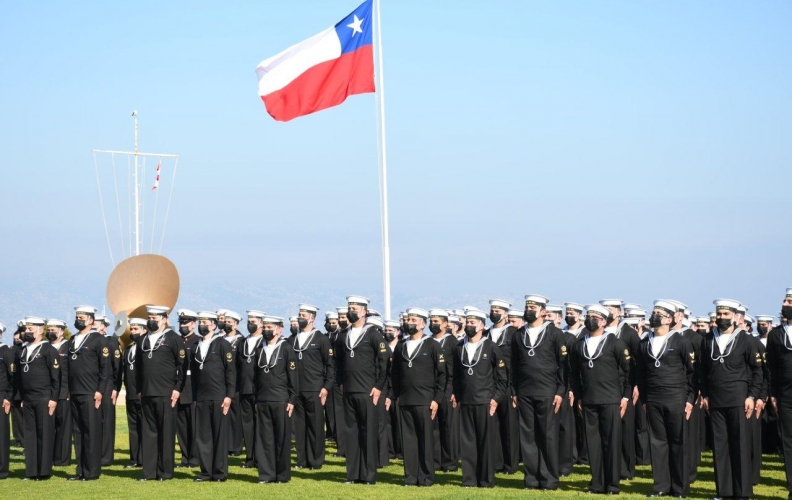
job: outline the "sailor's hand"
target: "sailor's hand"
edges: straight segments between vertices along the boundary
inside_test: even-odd
[[[232,399],[229,397],[225,397],[221,405],[223,411],[223,415],[227,415],[231,405]]]

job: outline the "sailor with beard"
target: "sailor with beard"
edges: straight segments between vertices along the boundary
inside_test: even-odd
[[[454,336],[448,332],[449,324],[447,311],[440,309],[430,309],[428,313],[430,322],[429,327],[432,337],[439,345],[443,355],[446,381],[443,393],[439,398],[438,403],[439,407],[433,424],[434,468],[446,472],[452,472],[458,470],[458,411],[451,402],[451,396],[453,392],[453,375],[454,353],[458,342]]]
[[[7,345],[0,343],[0,480],[7,478],[9,473],[10,455],[10,439],[9,414],[11,410],[12,392],[12,382],[16,368],[15,361],[11,354],[13,354],[11,350]],[[6,330],[5,324],[0,323],[0,338]]]
[[[709,317],[705,316],[697,317],[695,321],[696,328],[695,331],[698,334],[703,337],[709,333]]]
[[[748,498],[753,495],[749,420],[754,413],[756,400],[760,394],[762,383],[762,369],[763,359],[754,342],[747,333],[737,328],[735,318],[740,302],[728,299],[719,299],[714,302],[716,309],[716,328],[707,336],[702,354],[701,391],[704,408],[709,411],[714,438],[713,443],[713,452],[717,498],[729,497]]]
[[[345,428],[345,418],[344,414],[343,393],[340,385],[338,375],[333,385],[333,400],[335,420],[334,432],[336,440],[336,457],[345,457],[345,452],[346,435]],[[340,332],[348,328],[349,322],[347,317],[348,307],[345,306],[341,307],[337,307],[336,310],[338,317],[338,330],[329,336],[334,349],[334,357],[337,362],[339,352],[336,348]]]
[[[240,417],[246,456],[242,468],[255,468],[255,426],[256,422],[255,409],[256,398],[255,385],[255,356],[259,346],[263,341],[263,318],[267,316],[265,312],[254,310],[247,310],[248,319],[247,328],[249,335],[243,342],[241,347],[237,349],[236,364],[237,386],[240,402]]]
[[[324,421],[326,429],[326,438],[331,441],[336,441],[335,406],[335,377],[333,377],[332,386],[327,396],[326,404],[323,409],[324,417]],[[337,312],[330,311],[326,311],[324,324],[325,334],[330,341],[332,347],[335,343],[335,337],[339,331],[338,316]]]
[[[176,414],[176,433],[181,455],[181,463],[175,467],[198,467],[198,460],[194,450],[195,433],[195,388],[193,382],[196,375],[191,369],[192,360],[201,337],[195,334],[197,313],[187,309],[181,309],[177,311],[179,326],[179,332],[185,344],[184,376],[184,387],[180,394]]]
[[[781,315],[782,323],[771,330],[767,337],[766,357],[770,375],[770,403],[778,419],[782,441],[782,454],[784,461],[789,496],[792,497],[792,324],[792,288],[787,288],[781,307]]]
[[[123,468],[131,468],[140,467],[142,461],[140,452],[142,433],[143,417],[139,392],[136,385],[135,360],[139,352],[137,344],[140,338],[146,334],[146,320],[132,317],[129,321],[129,344],[126,348],[122,358],[121,376],[117,383],[117,390],[120,391],[122,384],[126,391],[125,399],[129,442],[130,460]]]
[[[577,463],[588,464],[587,449],[585,441],[585,430],[582,414],[575,410],[573,394],[569,379],[569,356],[567,356],[567,365],[565,373],[565,399],[559,412],[559,474],[563,477],[570,475],[573,470],[573,465]],[[585,308],[577,303],[568,302],[564,304],[565,312],[564,321],[567,328],[564,332],[565,343],[568,354],[572,350],[580,332],[584,329],[582,316]]]
[[[64,338],[66,323],[56,319],[49,319],[46,323],[46,338],[58,352],[61,371],[61,384],[58,403],[55,414],[55,445],[53,455],[53,466],[66,466],[70,464],[72,448],[73,419],[69,400],[68,381],[68,342]]]

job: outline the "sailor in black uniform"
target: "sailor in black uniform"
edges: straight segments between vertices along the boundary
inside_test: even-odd
[[[780,429],[782,454],[784,458],[787,486],[789,494],[788,498],[792,499],[792,288],[787,288],[781,308],[782,323],[777,326],[770,331],[767,338],[766,355],[770,378],[769,392],[772,409],[778,417],[778,425]]]
[[[735,327],[735,314],[741,303],[728,299],[714,300],[716,308],[716,327],[707,337],[704,345],[701,387],[704,408],[709,411],[714,438],[713,451],[717,497],[749,498],[753,496],[749,420],[754,413],[756,399],[760,394],[762,382],[762,357],[749,334]]]
[[[612,312],[602,305],[589,305],[587,309],[584,334],[576,343],[570,353],[570,378],[578,408],[584,416],[588,455],[592,478],[589,487],[589,492],[616,494],[620,491],[621,445],[622,420],[633,392],[630,381],[631,355],[626,345],[614,335],[604,332]]]
[[[17,447],[24,448],[24,427],[23,420],[22,399],[17,385],[12,382],[12,396],[11,421],[13,438]],[[25,324],[20,320],[17,324],[17,329],[14,334],[11,349],[13,353],[13,359],[15,360],[18,353],[25,345],[21,337],[25,330]]]
[[[255,433],[256,417],[255,412],[256,396],[254,382],[254,364],[257,349],[262,342],[263,318],[267,315],[264,311],[250,310],[246,312],[248,317],[247,330],[249,335],[237,349],[236,364],[237,385],[240,401],[240,417],[246,456],[242,468],[255,468]]]
[[[65,373],[68,377],[68,386],[73,418],[74,443],[76,460],[76,473],[68,480],[97,480],[101,474],[102,438],[101,405],[103,397],[108,391],[107,386],[111,385],[110,351],[101,335],[94,329],[96,308],[90,306],[76,306],[74,327],[76,332],[68,342],[68,368]]]
[[[0,343],[0,480],[7,478],[9,473],[10,455],[10,436],[9,415],[11,410],[12,392],[12,382],[16,368],[14,356],[11,348],[4,344]],[[0,338],[6,330],[5,324],[0,323]]]
[[[505,399],[508,389],[507,382],[508,378],[506,361],[500,356],[500,351],[492,340],[484,336],[484,328],[487,315],[479,310],[469,308],[466,312],[465,340],[457,345],[455,355],[452,403],[460,406],[460,454],[462,462],[462,487],[494,487],[496,449],[501,445],[496,433],[496,415],[498,404]]]
[[[577,410],[569,376],[571,369],[567,366],[567,377],[566,381],[567,399],[560,410],[559,435],[559,472],[562,477],[572,474],[574,464],[581,464],[588,465],[588,455],[585,437],[585,426],[582,413]],[[564,304],[565,310],[564,322],[566,327],[564,331],[566,340],[567,352],[571,352],[584,328],[584,307],[578,303],[568,302]],[[568,354],[567,359],[567,365],[569,365],[570,357]]]
[[[378,402],[375,406],[377,429],[377,468],[380,469],[386,467],[390,464],[390,452],[391,448],[390,443],[392,432],[391,421],[389,417],[389,409],[392,403],[395,399],[393,395],[390,375],[393,359],[394,350],[390,347],[386,338],[385,348],[387,352],[387,361],[385,371],[385,381]],[[372,314],[373,310],[369,310],[365,325],[373,327],[377,333],[384,337],[384,330],[385,326],[381,316]]]
[[[26,470],[25,480],[46,480],[51,477],[53,464],[55,411],[57,406],[60,387],[60,363],[58,353],[44,337],[44,319],[36,317],[27,317],[23,320],[26,329],[21,339],[28,344],[17,354],[16,364],[19,368],[16,372],[18,384],[23,403],[23,416],[25,445],[24,449]]]
[[[635,417],[635,440],[636,466],[645,466],[651,464],[651,459],[649,445],[649,426],[645,410],[642,404],[636,404],[634,409]],[[643,328],[646,316],[646,311],[641,309],[640,305],[627,303],[623,305],[624,315],[624,323],[634,329],[638,334],[639,340],[643,340],[648,334],[648,330]]]
[[[393,394],[401,415],[403,453],[404,457],[405,486],[431,486],[434,482],[434,457],[433,422],[438,412],[439,402],[446,392],[446,377],[445,356],[439,344],[423,333],[428,319],[428,313],[425,309],[408,308],[405,328],[409,338],[405,342],[398,344],[394,353],[391,374]]]
[[[762,453],[769,454],[775,454],[780,453],[782,439],[780,435],[779,426],[776,412],[772,406],[769,396],[770,382],[770,369],[769,364],[765,361],[764,368],[764,385],[766,386],[768,398],[764,410],[761,414],[761,445]],[[757,315],[757,329],[758,339],[765,349],[765,357],[769,334],[773,327],[774,316],[766,315]]]
[[[689,456],[685,449],[687,434],[685,430],[692,413],[695,396],[693,383],[695,354],[692,344],[679,332],[671,329],[678,308],[674,303],[664,300],[654,301],[654,306],[649,325],[654,329],[639,343],[636,378],[641,396],[641,403],[645,408],[650,428],[650,440],[654,488],[649,497],[671,496],[682,497],[689,493],[689,467],[687,463]]]
[[[453,392],[453,376],[454,354],[458,341],[449,331],[448,312],[442,309],[432,309],[428,312],[430,321],[429,328],[433,339],[438,343],[444,359],[445,377],[445,386],[438,402],[439,407],[433,424],[434,460],[434,469],[446,472],[452,472],[458,470],[458,458],[456,454],[458,447],[458,439],[459,411],[451,404],[451,396]]]
[[[559,475],[558,414],[566,399],[566,386],[567,350],[565,334],[552,322],[545,320],[548,299],[540,295],[532,294],[525,297],[524,326],[514,334],[511,345],[511,375],[514,392],[512,405],[519,409],[520,446],[524,467],[524,485],[526,489],[538,489],[554,490],[558,488]]]
[[[204,335],[193,354],[190,369],[194,375],[195,391],[195,429],[194,452],[198,460],[201,473],[193,480],[197,482],[213,481],[222,482],[226,481],[228,473],[228,444],[226,427],[229,420],[228,415],[237,382],[234,355],[230,344],[214,334],[211,328],[203,328]],[[214,313],[204,311],[197,314],[199,325],[209,327],[217,320]]]
[[[195,439],[195,396],[196,388],[193,382],[196,376],[191,367],[192,360],[196,349],[201,337],[195,333],[197,313],[188,309],[181,309],[177,311],[179,326],[179,333],[185,345],[184,375],[184,385],[179,397],[176,409],[176,433],[181,455],[180,463],[175,467],[195,467],[199,465],[194,445]]]
[[[457,311],[452,310],[449,314],[449,332],[458,342],[463,341],[466,337],[464,331],[464,312],[462,312],[462,316],[459,316]]]
[[[266,315],[263,319],[263,341],[258,347],[254,361],[255,371],[256,407],[256,436],[255,457],[258,469],[258,480],[260,484],[277,482],[284,483],[290,481],[291,459],[291,418],[299,390],[299,381],[296,356],[289,343],[282,338],[283,318]]]
[[[549,304],[544,307],[546,312],[545,321],[551,322],[554,326],[560,330],[562,327],[563,313],[564,311],[563,306]]]
[[[144,419],[142,432],[141,451],[143,474],[139,479],[143,481],[157,479],[161,481],[172,479],[174,466],[175,444],[175,408],[184,385],[186,352],[184,342],[178,334],[166,326],[168,307],[162,306],[147,306],[148,319],[147,324],[148,333],[139,341],[139,351],[137,352],[135,369]]]
[[[298,323],[300,331],[289,339],[297,358],[300,392],[295,410],[294,429],[297,452],[296,468],[320,469],[324,463],[325,447],[325,437],[323,409],[333,385],[335,377],[333,347],[328,337],[313,327],[319,308],[307,304],[299,304]]]
[[[749,420],[749,427],[751,435],[750,439],[751,443],[751,470],[752,484],[755,485],[759,484],[761,475],[762,457],[762,423],[761,418],[766,407],[765,402],[769,399],[768,392],[768,379],[769,375],[767,369],[766,364],[763,361],[762,368],[763,377],[760,392],[755,401],[754,413]],[[766,358],[766,350],[765,346],[759,339],[758,335],[754,334],[753,325],[757,321],[747,313],[748,307],[741,305],[736,316],[737,326],[743,329],[754,343],[763,360]]]
[[[624,303],[621,299],[606,299],[600,301],[600,305],[605,306],[610,312],[609,322],[606,328],[606,333],[613,334],[625,344],[629,350],[630,358],[630,370],[629,374],[632,391],[631,397],[627,404],[627,408],[621,419],[622,424],[621,443],[622,456],[621,465],[621,478],[629,480],[635,477],[636,454],[635,443],[636,439],[635,418],[635,406],[638,401],[639,393],[635,379],[635,361],[640,340],[637,331],[622,320],[622,307]]]
[[[327,396],[326,403],[324,407],[324,418],[326,430],[326,438],[331,441],[336,441],[335,405],[335,377],[333,377],[332,387]],[[324,326],[326,335],[330,341],[332,347],[335,343],[334,337],[339,330],[338,321],[338,314],[333,311],[325,311],[325,321]]]
[[[52,346],[58,351],[61,374],[61,385],[59,393],[59,399],[55,414],[55,445],[53,455],[53,466],[66,466],[70,464],[72,449],[73,419],[69,400],[68,381],[68,342],[63,338],[66,327],[65,322],[55,319],[49,319],[46,323],[46,337]]]
[[[138,318],[132,318],[128,321],[130,326],[129,335],[130,342],[122,356],[121,375],[115,386],[119,392],[123,384],[126,391],[126,410],[128,429],[130,460],[123,468],[141,467],[140,445],[141,444],[143,418],[139,392],[136,385],[135,361],[139,351],[137,343],[146,333],[146,320]]]
[[[333,395],[335,419],[336,457],[345,457],[346,429],[343,397],[343,393],[337,374],[333,389]],[[329,336],[334,349],[334,357],[337,363],[339,352],[336,348],[338,339],[340,332],[348,328],[349,322],[347,317],[348,307],[336,307],[338,318],[338,330]]]
[[[299,331],[299,325],[297,320],[297,316],[290,316],[289,319],[290,326],[289,329],[289,335],[288,335],[283,338],[287,339],[294,335],[296,335]]]
[[[120,347],[117,336],[107,334],[107,329],[110,323],[106,316],[97,314],[94,323],[95,330],[101,335],[109,352],[109,365],[108,378],[111,382],[106,386],[106,391],[102,396],[102,402],[100,407],[102,426],[101,465],[105,466],[112,465],[114,460],[115,439],[116,405],[117,393],[113,381],[117,379],[120,368],[121,356]]]
[[[243,441],[242,428],[240,414],[240,397],[238,392],[235,392],[232,402],[229,414],[229,423],[227,427],[229,446],[229,454],[233,456],[239,456],[242,452]],[[241,315],[231,310],[225,310],[224,321],[222,328],[225,335],[225,340],[232,346],[232,353],[235,357],[244,337],[238,328],[242,319]]]
[[[399,321],[389,320],[384,322],[383,329],[383,334],[388,351],[388,376],[383,394],[385,395],[385,415],[387,432],[388,454],[388,458],[403,459],[403,452],[401,432],[401,417],[393,393],[393,386],[391,377],[393,362],[393,355],[400,342],[399,338],[401,325]]]
[[[512,403],[511,365],[510,361],[512,337],[516,329],[509,325],[507,315],[511,305],[508,301],[498,299],[489,300],[490,309],[489,318],[493,324],[484,334],[497,346],[500,356],[506,364],[507,384],[507,393],[498,403],[496,418],[496,433],[500,438],[500,448],[496,448],[495,463],[495,471],[507,474],[513,474],[517,472],[520,458],[519,439],[519,428],[517,410]]]
[[[377,405],[385,385],[387,374],[388,350],[383,337],[375,326],[366,325],[366,314],[369,302],[368,298],[357,296],[347,296],[349,327],[340,333],[335,347],[337,376],[343,391],[345,426],[347,483],[357,482],[373,485],[376,481],[378,457],[378,430]]]

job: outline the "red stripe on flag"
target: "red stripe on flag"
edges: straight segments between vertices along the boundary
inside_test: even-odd
[[[365,45],[355,51],[343,55],[336,59],[313,66],[283,88],[270,94],[261,97],[268,113],[277,121],[287,121],[341,104],[351,95],[375,92],[373,53],[373,45]]]

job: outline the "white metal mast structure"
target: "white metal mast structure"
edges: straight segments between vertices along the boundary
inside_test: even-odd
[[[376,17],[377,67],[379,108],[378,113],[379,122],[378,137],[380,141],[380,170],[379,175],[380,179],[381,226],[382,236],[383,282],[384,307],[386,319],[391,319],[391,294],[390,271],[389,231],[388,200],[387,165],[385,123],[385,104],[384,77],[382,49],[381,11],[380,0],[374,0],[374,6]]]

